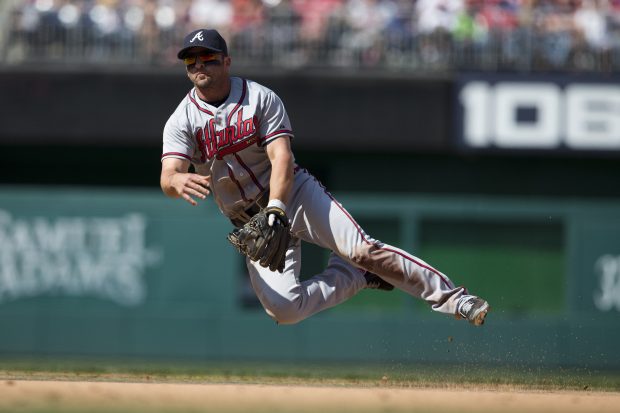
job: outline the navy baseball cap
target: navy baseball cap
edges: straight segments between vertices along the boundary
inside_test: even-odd
[[[218,31],[213,29],[198,29],[190,33],[184,38],[183,47],[178,53],[177,57],[181,59],[185,58],[186,51],[194,47],[201,47],[206,49],[209,51],[217,53],[223,53],[224,55],[228,55],[227,46],[225,41]]]

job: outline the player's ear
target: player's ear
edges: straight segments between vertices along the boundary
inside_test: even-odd
[[[230,67],[232,61],[230,56],[224,56],[223,59],[224,66],[229,67]]]

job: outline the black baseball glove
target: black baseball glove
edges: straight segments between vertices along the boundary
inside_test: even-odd
[[[291,238],[289,228],[288,219],[284,211],[276,207],[267,207],[252,217],[243,227],[234,229],[228,236],[228,239],[237,250],[248,257],[253,261],[258,261],[261,266],[268,268],[272,271],[283,272],[285,261],[285,255]]]

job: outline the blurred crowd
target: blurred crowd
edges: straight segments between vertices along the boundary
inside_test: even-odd
[[[176,64],[175,52],[184,34],[196,28],[207,27],[218,29],[228,40],[235,63],[250,66],[290,67],[371,67],[515,70],[620,70],[620,0],[7,0],[0,58],[9,63],[47,60],[68,63],[108,62],[112,64],[142,62],[157,66]]]

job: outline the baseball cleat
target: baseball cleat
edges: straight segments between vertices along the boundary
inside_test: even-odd
[[[472,324],[479,326],[483,325],[487,314],[490,309],[488,302],[481,298],[474,296],[465,296],[460,301],[458,307],[457,316],[468,320]]]
[[[377,275],[373,273],[367,271],[364,275],[367,284],[365,288],[371,289],[375,289],[387,291],[390,291],[394,289],[394,286],[387,282]]]

